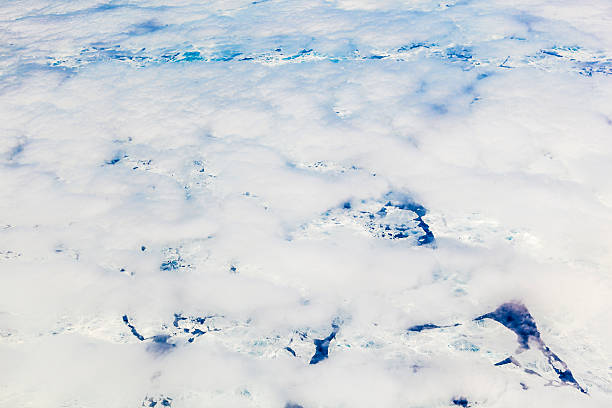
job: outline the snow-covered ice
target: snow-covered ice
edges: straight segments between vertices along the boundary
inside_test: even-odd
[[[0,3],[0,407],[152,407],[405,408],[612,407],[612,3],[607,0],[449,0],[207,0],[71,0],[19,0]]]

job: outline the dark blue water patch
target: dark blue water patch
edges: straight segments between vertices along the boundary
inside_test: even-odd
[[[158,397],[149,397],[147,396],[143,402],[142,407],[154,408],[155,407],[171,407],[173,399],[169,397],[162,396]]]
[[[182,321],[189,320],[185,317],[184,317],[180,314],[175,313],[174,316],[173,326],[177,328],[179,328],[179,322]]]
[[[159,334],[161,335],[156,335],[151,338],[152,341],[147,348],[147,351],[157,354],[164,354],[169,352],[176,347],[176,344],[169,342],[172,336],[165,334]]]
[[[383,55],[372,55],[367,58],[371,59],[376,60],[382,59],[387,57]]]
[[[204,57],[202,57],[199,51],[191,51],[189,52],[184,52],[183,55],[182,61],[190,62],[195,61],[199,61],[204,60]]]
[[[167,261],[164,261],[160,266],[160,270],[164,271],[168,271],[180,269],[180,265],[179,260],[171,260]]]
[[[562,382],[569,384],[577,388],[583,393],[588,394],[586,390],[582,387],[574,377],[571,371],[567,366],[567,364],[563,361],[553,352],[547,346],[542,343],[541,348],[544,354],[547,356],[549,364],[550,364]]]
[[[464,397],[454,397],[451,401],[454,405],[462,407],[468,407],[469,405],[469,401]]]
[[[458,61],[470,61],[473,57],[472,53],[472,49],[468,47],[457,46],[455,47],[446,48],[445,55],[449,60]]]
[[[295,358],[296,357],[296,353],[295,352],[291,347],[287,346],[286,348],[285,346],[285,350],[292,354]]]
[[[528,390],[529,388],[525,383],[521,382],[520,381],[521,388],[524,390]]]
[[[146,251],[146,246],[142,245],[144,246],[141,246],[141,250],[142,252]]]
[[[565,382],[569,382],[575,384],[577,384],[577,382],[573,376],[573,375],[570,370],[563,370],[559,373],[558,374],[560,379]]]
[[[314,339],[314,344],[316,348],[315,354],[312,357],[309,364],[316,364],[323,360],[328,359],[329,347],[331,342],[336,336],[339,330],[339,326],[334,322],[332,325],[332,331],[330,335],[323,339]]]
[[[424,245],[431,244],[435,242],[435,237],[429,226],[422,218],[424,216],[428,213],[425,207],[412,201],[404,199],[396,202],[392,201],[388,201],[386,205],[387,207],[392,206],[404,210],[408,210],[413,212],[417,214],[417,218],[413,220],[418,222],[418,227],[423,231],[424,235],[421,235],[417,240],[417,245],[421,246]],[[387,196],[393,195],[393,193],[388,193]]]
[[[342,204],[342,208],[347,209],[351,209],[352,207],[350,201],[348,201]]]
[[[429,323],[426,324],[413,326],[407,329],[408,332],[420,332],[426,330],[436,329],[441,328],[446,328],[455,327],[461,325],[458,323],[456,323],[452,325],[441,326]]]
[[[512,357],[508,357],[508,358],[494,364],[494,366],[500,366],[508,364],[513,364],[517,365],[517,362]]]
[[[285,408],[304,408],[303,406],[292,402],[287,402],[284,407]]]
[[[500,323],[512,331],[517,335],[517,341],[522,349],[529,349],[529,341],[532,340],[547,358],[548,362],[563,383],[571,385],[587,395],[587,392],[577,381],[567,366],[542,340],[536,325],[535,321],[525,306],[516,302],[509,302],[501,305],[494,311],[475,318],[476,321],[487,318],[492,319]],[[512,363],[517,363],[510,358]],[[539,375],[534,370],[533,374]],[[499,363],[495,365],[503,365]]]
[[[535,321],[525,306],[519,303],[509,302],[501,305],[493,312],[485,314],[474,319],[477,321],[487,318],[492,319],[500,323],[515,333],[520,346],[525,349],[529,349],[529,343],[530,337],[539,341],[540,337]]]
[[[555,51],[551,50],[541,50],[540,52],[543,54],[553,56],[560,58],[564,57]]]
[[[123,158],[125,158],[129,157],[125,154],[121,153],[117,153],[110,159],[106,161],[105,160],[105,164],[110,165],[114,165],[120,162]]]
[[[609,61],[599,61],[583,62],[579,64],[581,68],[579,69],[578,73],[583,76],[591,77],[595,74],[612,75],[612,61],[608,60]]]
[[[410,332],[420,332],[424,330],[427,330],[434,329],[442,327],[434,324],[427,323],[429,324],[417,325],[413,326],[407,329]]]
[[[310,53],[314,50],[312,49],[303,49],[293,55],[283,58],[283,60],[292,60],[300,57]]]
[[[177,60],[177,57],[182,54],[179,52],[175,52],[171,53],[166,53],[160,56],[162,60],[171,61],[180,61],[180,59]]]
[[[510,66],[506,65],[510,58],[510,56],[507,56],[503,62],[499,65],[498,66],[498,67],[505,68],[513,68]]]
[[[180,254],[179,249],[175,248],[166,248],[165,250],[167,258],[160,265],[160,271],[175,271],[181,269],[190,268],[191,264],[186,263]]]
[[[220,331],[222,330],[205,324],[207,320],[214,317],[219,317],[216,315],[210,315],[202,317],[196,316],[185,317],[179,313],[174,314],[173,326],[183,333],[191,335],[187,341],[192,344],[196,338],[207,333]]]
[[[393,203],[392,201],[388,201],[386,205],[387,206],[392,206],[401,209],[405,210],[409,210],[415,213],[420,217],[424,216],[427,214],[427,210],[422,205],[412,202],[408,201],[404,201],[399,203]]]
[[[206,316],[204,317],[196,317],[192,318],[192,322],[193,321],[199,324],[204,324],[205,321],[211,318],[216,316]]]
[[[132,334],[141,341],[145,341],[145,337],[138,333],[138,332],[134,326],[129,322],[129,319],[127,315],[123,315],[123,321],[126,325],[129,329],[130,328]]]
[[[408,45],[403,46],[397,49],[398,52],[403,52],[412,50],[420,48],[432,48],[430,47],[435,46],[438,44],[421,42],[415,42],[417,43],[412,43]]]

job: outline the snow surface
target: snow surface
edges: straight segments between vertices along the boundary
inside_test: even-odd
[[[0,407],[410,407],[611,407],[612,398],[612,3],[607,0],[428,0],[194,1],[6,0],[0,6]]]

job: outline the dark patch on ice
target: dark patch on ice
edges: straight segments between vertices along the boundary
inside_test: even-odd
[[[416,325],[409,328],[406,330],[413,332],[420,332],[424,330],[427,330],[434,329],[442,327],[437,325],[431,324],[424,324],[422,325]]]
[[[496,366],[500,366],[508,364],[512,364],[519,365],[517,361],[513,358],[511,357],[509,357],[499,362],[494,364]]]
[[[176,347],[176,339],[187,337],[187,343],[193,343],[196,338],[209,332],[216,332],[222,330],[206,323],[208,319],[220,316],[212,315],[201,317],[185,317],[179,313],[175,313],[172,325],[177,330],[172,330],[168,333],[163,333],[147,338],[141,335],[130,322],[127,315],[123,315],[123,321],[130,329],[133,335],[141,341],[150,340],[151,342],[147,348],[148,351],[160,354],[163,354],[170,351]],[[168,327],[165,324],[161,326],[163,330],[168,331]]]
[[[303,406],[292,402],[287,402],[284,407],[285,408],[304,408]]]
[[[152,342],[147,348],[148,351],[159,354],[164,354],[170,351],[177,346],[176,344],[169,342],[172,336],[165,334],[159,334],[161,335],[156,335],[151,338]]]
[[[532,346],[536,346],[545,356],[549,364],[557,375],[561,383],[573,386],[583,393],[589,394],[578,382],[575,378],[565,362],[560,359],[542,340],[534,319],[525,306],[518,302],[508,302],[501,305],[492,312],[477,317],[473,320],[478,321],[485,319],[491,319],[496,321],[515,333],[519,344],[518,354],[530,348],[530,341]],[[407,332],[417,332],[444,327],[453,327],[451,326],[440,326],[431,323],[413,326]],[[493,365],[500,366],[511,364],[521,367],[521,364],[513,357],[511,356]],[[526,373],[541,376],[540,374],[533,370],[525,368]],[[453,326],[460,325],[458,323]]]
[[[173,326],[179,330],[179,332],[190,335],[188,339],[188,343],[193,343],[196,338],[207,333],[220,331],[222,330],[215,327],[211,327],[206,321],[217,316],[218,315],[210,315],[202,317],[196,316],[185,317],[178,313],[174,314]]]
[[[461,325],[458,323],[451,325],[441,326],[429,323],[428,324],[418,325],[413,326],[407,329],[407,331],[412,332],[420,332],[424,330],[429,330],[433,329],[442,328],[455,327]]]
[[[452,403],[457,406],[466,407],[470,406],[469,405],[469,401],[464,397],[455,397],[452,399]]]
[[[171,407],[171,406],[173,399],[169,397],[162,396],[158,397],[150,397],[146,396],[142,404],[142,407],[152,408],[157,407]]]
[[[456,47],[451,47],[446,49],[446,53],[445,54],[448,59],[451,60],[469,61],[473,57],[471,48],[459,46],[454,46]]]
[[[286,348],[285,346],[285,350],[292,354],[295,358],[296,357],[296,353],[295,352],[291,347],[287,346]]]
[[[417,226],[425,233],[417,238],[417,246],[426,245],[434,242],[435,240],[434,234],[431,231],[428,224],[421,218],[427,214],[427,210],[422,205],[406,200],[403,201],[388,201],[382,209],[377,212],[377,215],[384,217],[387,211],[385,207],[394,207],[403,210],[408,210],[413,212],[418,216],[413,220],[417,222]],[[402,225],[395,225],[393,229],[397,230],[392,234],[392,238],[406,238],[410,236],[408,233],[409,227]],[[384,227],[388,230],[392,229],[389,224]],[[386,195],[392,195],[390,193]]]
[[[176,314],[175,312],[174,317],[173,326],[177,328],[179,328],[179,322],[185,320],[187,320],[187,318],[182,316],[181,314]]]
[[[499,65],[498,66],[502,68],[512,68],[512,67],[505,64],[509,61],[510,57],[509,55],[508,57],[506,57],[504,61]]]
[[[181,255],[179,248],[174,248],[170,247],[166,248],[162,251],[164,254],[166,259],[161,263],[160,268],[161,271],[175,271],[180,269],[184,269],[191,268],[192,265],[185,262],[185,261]]]
[[[160,266],[160,270],[165,271],[176,270],[180,268],[180,265],[179,260],[170,260],[168,261],[164,261]]]
[[[126,325],[129,329],[130,328],[132,334],[141,341],[145,341],[145,337],[138,333],[138,332],[134,326],[129,322],[129,319],[127,315],[123,315],[123,321]]]
[[[195,61],[199,61],[204,59],[201,55],[199,51],[190,51],[188,52],[184,52],[182,61],[190,62]]]
[[[192,44],[179,45],[175,50],[168,50],[159,54],[145,52],[145,48],[139,49],[122,49],[120,45],[108,46],[101,44],[84,48],[80,54],[65,56],[49,56],[43,65],[68,69],[99,61],[114,60],[132,63],[142,67],[150,64],[191,62],[206,62],[210,63],[235,61],[246,62],[250,61],[266,63],[276,58],[299,63],[301,57],[307,55],[316,55],[321,59],[335,63],[343,61],[364,61],[390,58],[395,53],[397,60],[403,60],[402,56],[397,54],[421,48],[433,50],[427,57],[441,58],[453,63],[458,62],[467,65],[466,69],[490,63],[492,58],[484,57],[480,59],[474,56],[472,47],[464,45],[443,47],[435,43],[418,42],[368,55],[361,55],[355,48],[354,52],[328,56],[325,52],[319,53],[313,49],[303,49],[293,54],[285,54],[282,49],[264,50],[246,55],[234,48],[213,50],[205,54],[195,50]],[[575,46],[554,46],[549,49],[541,49],[534,55],[517,56],[516,60],[521,66],[530,60],[551,59],[568,62],[567,70],[572,71],[584,76],[591,76],[596,73],[612,75],[612,59],[602,54],[586,58],[575,54],[581,47]],[[136,35],[152,33],[167,27],[154,21],[147,21],[133,26],[129,34]],[[501,64],[497,64],[498,69],[514,68],[507,64],[509,56]],[[524,38],[508,37],[512,39],[524,41]],[[69,16],[70,12],[61,16]]]
[[[541,53],[548,55],[553,56],[560,58],[564,57],[555,51],[549,50],[541,50]]]
[[[293,55],[283,58],[283,60],[292,60],[308,54],[314,51],[312,50],[314,49],[303,49]]]
[[[516,302],[509,302],[501,305],[494,311],[475,318],[476,321],[488,318],[497,321],[515,333],[520,347],[519,352],[523,350],[529,349],[529,341],[536,345],[546,357],[550,365],[563,383],[571,385],[586,394],[587,392],[577,381],[567,366],[543,341],[537,328],[535,321],[525,306]],[[510,357],[511,362],[517,363]],[[537,373],[530,369],[529,372]],[[528,372],[527,368],[524,372]]]
[[[434,242],[435,238],[433,233],[431,231],[428,224],[421,218],[427,214],[427,210],[421,205],[413,203],[405,203],[400,208],[404,209],[408,209],[416,213],[419,216],[414,220],[418,221],[418,226],[423,230],[424,234],[418,238],[418,245],[426,245]]]
[[[438,44],[432,44],[421,42],[416,42],[418,43],[414,43],[404,46],[403,46],[397,49],[398,52],[403,52],[412,50],[420,48],[429,48],[433,46],[436,46]]]
[[[368,199],[345,201],[335,208],[331,208],[322,214],[323,218],[337,224],[342,224],[342,220],[339,215],[350,217],[375,237],[392,240],[400,240],[407,239],[420,246],[434,243],[435,237],[429,226],[422,218],[428,213],[425,207],[412,201],[404,195],[390,192],[384,196],[385,201],[381,201]]]
[[[334,323],[332,325],[332,331],[330,335],[323,339],[314,339],[314,343],[316,350],[310,361],[310,364],[316,364],[325,359],[328,358],[329,348],[331,342],[336,336],[339,330],[338,324]]]
[[[474,319],[476,321],[488,318],[492,319],[500,323],[512,331],[517,335],[519,344],[523,349],[529,349],[529,339],[534,338],[537,342],[540,338],[540,334],[537,328],[534,320],[525,306],[519,303],[508,302],[501,305],[493,312],[485,314]]]
[[[114,157],[109,160],[105,161],[105,164],[110,165],[114,165],[118,163],[124,158],[128,157],[128,156],[122,153],[118,153],[114,155]]]

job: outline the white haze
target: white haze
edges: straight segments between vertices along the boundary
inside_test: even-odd
[[[231,0],[220,1],[3,1],[0,10],[0,407],[134,407],[169,404],[173,407],[283,407],[289,402],[305,407],[449,407],[456,398],[465,397],[472,407],[612,407],[612,5],[608,0],[562,1]],[[530,375],[515,367],[492,365],[517,351],[516,335],[494,321],[471,321],[507,301],[521,302],[531,311],[546,344],[565,362],[588,395],[571,386],[555,383],[554,373],[534,357],[529,366],[543,376]],[[423,218],[436,238],[433,244],[417,245],[416,238],[386,239],[359,214],[360,205],[376,210],[390,200],[411,201],[428,209]],[[176,314],[189,318],[209,316],[210,331],[193,339],[172,325]],[[326,360],[310,365],[315,340],[330,335],[333,323],[340,325]],[[459,326],[409,334],[408,327],[428,323]],[[159,350],[149,338],[161,333],[174,336]],[[124,322],[123,315],[146,340],[141,342]]]

